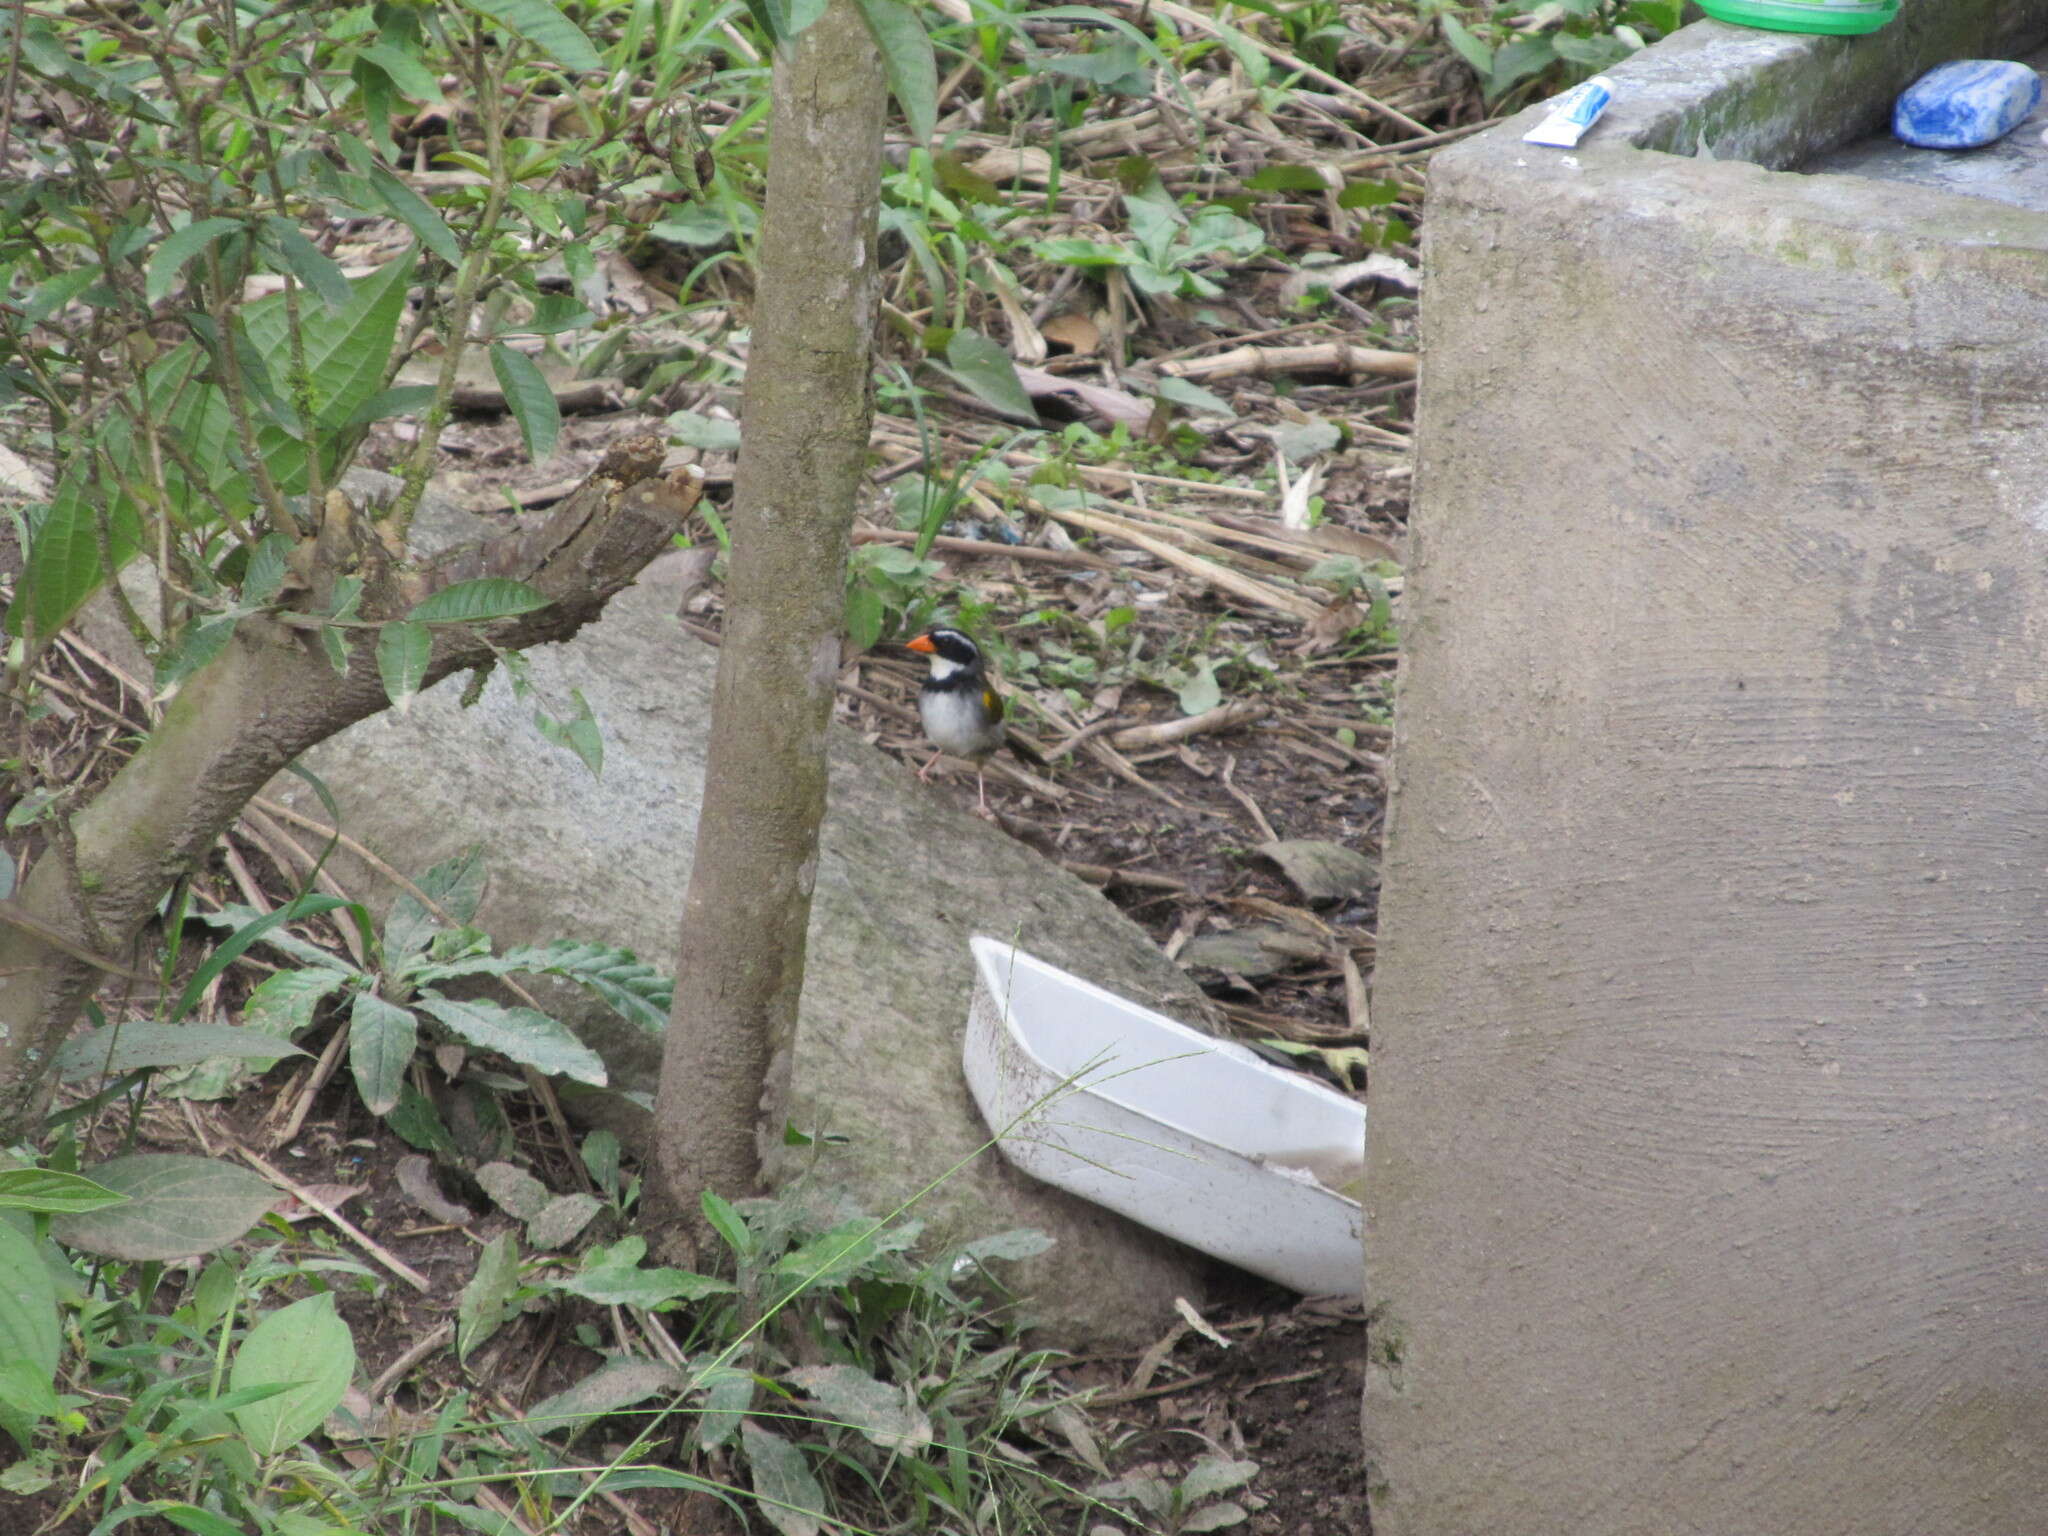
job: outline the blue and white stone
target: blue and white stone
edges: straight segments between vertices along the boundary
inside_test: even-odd
[[[1998,60],[1956,60],[1939,66],[1919,78],[1896,100],[1892,129],[1897,139],[1915,146],[1945,149],[1967,149],[1995,142],[2026,120],[2039,102],[2044,88],[2039,73],[2021,62]]]

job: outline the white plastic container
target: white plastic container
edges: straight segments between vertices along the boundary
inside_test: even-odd
[[[1308,1294],[1358,1294],[1362,1291],[1361,1206],[1331,1185],[1356,1189],[1363,1172],[1365,1109],[1350,1098],[1043,963],[1004,941],[978,935],[971,942],[977,972],[963,1055],[968,1084],[1004,1155],[1019,1169],[1235,1265]]]

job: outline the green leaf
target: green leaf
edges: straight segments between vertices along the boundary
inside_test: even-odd
[[[286,930],[273,927],[262,934],[261,943],[314,969],[342,970],[346,963],[327,950],[300,938]],[[232,933],[265,916],[254,908],[231,902],[216,913],[193,913],[193,919]],[[342,818],[330,811],[330,815],[338,823]]]
[[[1120,246],[1074,237],[1062,237],[1034,243],[1033,250],[1042,259],[1083,267],[1129,266],[1132,260],[1132,255]]]
[[[364,122],[371,142],[384,160],[395,163],[401,159],[400,152],[391,130],[391,118],[400,105],[400,95],[387,72],[360,58],[350,60],[350,76],[357,86],[362,105]],[[349,135],[335,135],[343,143],[351,143]]]
[[[51,1169],[23,1167],[0,1170],[0,1209],[12,1209],[46,1213],[85,1212],[123,1203],[127,1197],[111,1191],[79,1174]]]
[[[745,9],[763,36],[773,47],[779,47],[790,34],[785,0],[742,0]]]
[[[46,639],[58,632],[105,579],[99,556],[98,521],[103,512],[108,525],[107,542],[117,569],[126,565],[141,546],[141,526],[133,502],[124,494],[111,495],[103,504],[95,499],[100,489],[86,456],[80,455],[60,481],[50,507],[31,539],[27,562],[7,618],[9,631],[17,635],[31,632]],[[117,466],[133,457],[114,450]]]
[[[1000,346],[974,331],[962,330],[955,333],[947,347],[947,362],[954,375],[977,397],[1004,414],[1035,422],[1038,418],[1030,397],[1018,378],[1014,362]]]
[[[458,1302],[457,1354],[462,1359],[494,1333],[511,1314],[513,1299],[519,1287],[519,1260],[516,1238],[509,1229],[490,1242],[480,1255],[474,1275],[461,1292]]]
[[[953,1250],[953,1258],[965,1258],[978,1262],[989,1259],[1015,1260],[1037,1256],[1053,1246],[1053,1239],[1045,1232],[1032,1228],[1015,1228],[963,1243]]]
[[[366,402],[385,388],[385,373],[416,264],[411,253],[351,282],[352,298],[341,310],[301,312],[300,330],[315,399],[317,424],[324,432],[337,432]],[[251,345],[263,356],[280,358],[289,355],[288,316],[280,294],[245,308],[242,320]],[[274,427],[258,441],[267,460],[279,453],[279,434]],[[284,477],[288,493],[304,490],[303,458],[295,474]]]
[[[624,1304],[656,1309],[672,1302],[697,1300],[710,1295],[735,1293],[737,1287],[730,1281],[672,1268],[643,1268],[636,1265],[610,1264],[590,1267],[554,1283],[558,1289],[601,1305]]]
[[[870,583],[855,581],[849,587],[846,598],[845,623],[849,639],[860,650],[869,650],[880,640],[886,619],[886,605],[883,596]]]
[[[825,1417],[854,1427],[873,1444],[885,1450],[915,1453],[933,1443],[932,1423],[900,1387],[886,1384],[854,1366],[839,1364],[799,1368],[788,1372],[786,1378],[814,1399]]]
[[[446,926],[462,926],[473,918],[486,885],[487,873],[482,846],[478,844],[428,869],[414,882],[421,895],[446,916],[431,913],[409,890],[398,895],[387,916],[383,939],[386,965],[395,970],[426,949],[434,934]]]
[[[1138,49],[1127,40],[1120,40],[1086,53],[1056,54],[1043,57],[1039,66],[1047,72],[1083,80],[1102,89],[1123,94],[1139,94],[1147,89],[1146,73],[1141,64]]]
[[[706,1189],[700,1196],[700,1206],[707,1220],[737,1258],[743,1259],[753,1254],[757,1245],[753,1234],[735,1208],[722,1197]]]
[[[52,1235],[63,1245],[103,1256],[131,1260],[171,1260],[214,1251],[241,1236],[279,1199],[278,1191],[254,1173],[203,1157],[181,1154],[136,1153],[90,1167],[89,1175],[108,1190],[129,1197],[129,1203],[92,1212],[58,1216],[52,1222]]]
[[[819,1536],[826,1498],[801,1448],[748,1420],[741,1424],[741,1440],[748,1462],[751,1482],[759,1501],[759,1512],[785,1536]]]
[[[938,78],[931,40],[917,12],[896,0],[856,0],[884,61],[890,87],[918,144],[929,142],[936,130]]]
[[[503,343],[493,343],[490,349],[491,364],[508,406],[519,425],[530,458],[540,462],[552,453],[560,432],[559,405],[538,366],[523,353]]]
[[[1191,716],[1201,714],[1218,707],[1222,701],[1222,691],[1215,674],[1215,662],[1205,658],[1198,666],[1193,676],[1177,690],[1177,700],[1185,715]]]
[[[702,1370],[694,1384],[705,1392],[698,1420],[699,1443],[706,1449],[716,1449],[729,1441],[739,1428],[744,1414],[751,1408],[758,1384],[751,1373],[730,1366],[713,1363]]]
[[[1158,398],[1204,414],[1211,414],[1235,419],[1237,413],[1227,401],[1184,378],[1168,375],[1160,377],[1153,391]]]
[[[523,1423],[543,1433],[556,1433],[632,1407],[651,1398],[672,1396],[686,1384],[682,1371],[665,1361],[642,1359],[616,1359],[606,1363],[562,1391],[524,1409]]]
[[[319,1293],[292,1303],[268,1315],[251,1330],[238,1349],[229,1382],[234,1390],[289,1384],[292,1390],[234,1409],[233,1417],[258,1456],[272,1456],[292,1447],[319,1428],[342,1400],[354,1371],[356,1353],[348,1325],[337,1315],[333,1293]]]
[[[243,616],[235,612],[208,614],[186,624],[170,649],[163,654],[156,666],[154,682],[157,698],[163,698],[184,681],[218,658],[225,650]]]
[[[185,266],[205,250],[243,227],[240,221],[225,217],[213,217],[195,221],[173,232],[160,243],[150,259],[145,272],[145,300],[153,307],[175,286]]]
[[[407,975],[422,985],[467,976],[503,976],[518,973],[545,975],[574,982],[647,1031],[658,1034],[665,1030],[673,992],[671,980],[629,950],[580,941],[558,940],[544,946],[517,946],[500,955],[410,969]]]
[[[260,606],[271,601],[281,589],[289,568],[289,558],[293,545],[290,535],[279,532],[270,534],[258,542],[249,555],[241,584],[240,599],[243,604],[252,607]]]
[[[609,1193],[616,1193],[620,1186],[620,1144],[615,1134],[607,1129],[600,1128],[592,1131],[582,1139],[579,1149],[580,1158],[596,1187]]]
[[[1682,0],[1638,0],[1635,4],[1628,5],[1621,14],[1621,21],[1639,28],[1646,28],[1661,34],[1668,34],[1678,29],[1681,20]]]
[[[551,1198],[541,1212],[527,1223],[527,1240],[534,1248],[545,1251],[566,1250],[588,1224],[604,1209],[604,1202],[593,1194],[579,1192]]]
[[[317,631],[317,637],[329,665],[338,676],[346,677],[350,670],[350,661],[346,642],[338,628],[326,627]]]
[[[103,1073],[114,1077],[135,1070],[194,1065],[224,1058],[260,1062],[267,1066],[284,1057],[307,1054],[267,1029],[207,1024],[140,1021],[98,1028],[69,1039],[57,1052],[56,1067],[62,1080],[73,1081]]]
[[[463,255],[457,237],[434,207],[408,184],[380,165],[372,168],[368,176],[373,189],[389,213],[412,232],[425,248],[451,266],[459,265]]]
[[[569,71],[601,71],[604,63],[583,33],[549,0],[464,0],[468,8],[496,22],[510,32],[544,52]]]
[[[1338,206],[1349,209],[1384,206],[1397,202],[1406,195],[1405,190],[1398,182],[1386,181],[1360,180],[1346,182],[1337,199]]]
[[[533,300],[533,312],[524,323],[504,325],[499,334],[526,334],[551,335],[592,325],[597,318],[581,299],[571,294],[542,293]]]
[[[527,1007],[508,1007],[482,1000],[456,1000],[429,993],[418,998],[418,1008],[470,1043],[551,1075],[562,1075],[596,1086],[606,1085],[607,1075],[603,1060],[558,1021]]]
[[[411,1010],[392,1004],[368,989],[357,994],[351,1010],[350,1067],[361,1099],[370,1112],[379,1116],[390,1113],[398,1104],[406,1071],[417,1047],[417,1019]]]
[[[61,1344],[55,1282],[34,1239],[7,1222],[0,1222],[0,1361],[21,1365],[46,1388],[54,1378]]]
[[[1445,38],[1452,48],[1473,70],[1479,77],[1482,85],[1489,85],[1492,77],[1493,51],[1478,40],[1465,25],[1454,16],[1446,12],[1439,15],[1438,19]]]
[[[1180,1522],[1178,1530],[1188,1536],[1229,1527],[1249,1520],[1249,1511],[1241,1504],[1232,1500],[1221,1500],[1190,1512]]]
[[[1303,191],[1320,194],[1326,187],[1321,175],[1309,166],[1286,162],[1272,162],[1245,179],[1244,184],[1249,191]]]
[[[1188,1472],[1181,1485],[1183,1506],[1190,1506],[1243,1486],[1259,1472],[1259,1463],[1211,1455],[1199,1461]]]
[[[296,224],[282,218],[272,218],[265,221],[265,230],[278,249],[289,271],[320,298],[330,311],[340,312],[352,301],[354,290],[340,266],[310,240]]]
[[[344,426],[360,426],[391,418],[415,414],[431,404],[438,391],[432,385],[402,385],[378,392],[362,404]]]
[[[413,607],[407,617],[419,623],[471,623],[493,621],[530,612],[547,606],[550,600],[527,583],[501,578],[483,578],[455,583],[431,594]]]
[[[95,266],[84,266],[48,279],[35,287],[21,303],[23,326],[38,326],[67,306],[81,293],[100,278],[100,269]]]
[[[442,101],[441,89],[435,75],[411,54],[389,42],[380,42],[361,49],[358,57],[382,70],[397,90],[415,101],[432,104]]]
[[[426,624],[415,620],[386,622],[380,629],[376,652],[379,673],[388,698],[402,714],[408,712],[411,701],[423,683],[432,656],[432,635]]]
[[[1609,35],[1587,37],[1583,38],[1560,32],[1551,35],[1549,42],[1557,57],[1587,69],[1595,70],[1606,67],[1627,58],[1634,50],[1622,39]]]
[[[553,745],[573,751],[596,778],[602,775],[604,752],[601,730],[582,691],[572,688],[572,698],[577,707],[577,714],[565,721],[559,721],[543,710],[535,710],[535,725],[543,737]]]
[[[681,445],[719,452],[738,452],[741,442],[740,423],[704,416],[694,411],[684,410],[670,414],[665,424],[670,436]]]
[[[547,1187],[533,1175],[511,1163],[493,1161],[476,1170],[477,1183],[500,1209],[522,1222],[529,1221],[540,1214],[551,1198]]]
[[[451,1156],[458,1152],[454,1140],[430,1098],[415,1087],[409,1077],[402,1081],[398,1105],[386,1116],[386,1123],[408,1144],[422,1151]]]
[[[367,915],[360,905],[322,894],[307,893],[280,907],[245,924],[220,945],[198,969],[181,994],[171,1013],[171,1022],[182,1019],[191,1011],[216,976],[256,942],[278,927],[337,909],[346,909],[354,915],[368,938]]]
[[[13,1438],[25,1457],[34,1450],[34,1424],[56,1418],[64,1409],[54,1390],[54,1374],[45,1374],[26,1358],[0,1356],[0,1428]],[[17,1460],[5,1473],[0,1473],[0,1494],[29,1494],[41,1488],[18,1486],[13,1479],[33,1477],[32,1463]],[[0,1350],[16,1343],[0,1321]],[[0,1312],[5,1310],[5,1300],[0,1298]]]
[[[1553,34],[1544,34],[1517,37],[1503,45],[1494,55],[1492,71],[1487,81],[1485,93],[1490,98],[1496,98],[1520,80],[1539,74],[1555,62],[1557,55]]]
[[[871,1218],[856,1217],[812,1238],[779,1259],[774,1266],[777,1276],[802,1288],[826,1289],[849,1280],[861,1267],[882,1252],[903,1248],[914,1237],[917,1224],[910,1222],[894,1228],[879,1228]]]
[[[158,1500],[146,1507],[148,1513],[196,1536],[243,1536],[243,1527],[218,1514],[188,1503]]]

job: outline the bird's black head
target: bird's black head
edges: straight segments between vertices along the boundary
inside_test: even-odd
[[[980,662],[980,651],[974,641],[959,630],[945,627],[936,627],[907,642],[908,649],[942,659],[959,668],[971,668]]]

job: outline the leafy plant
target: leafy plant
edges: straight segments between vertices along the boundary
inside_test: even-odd
[[[1085,268],[1120,270],[1141,293],[1214,298],[1224,290],[1199,269],[1220,261],[1245,261],[1265,248],[1264,232],[1227,208],[1215,205],[1187,214],[1155,180],[1139,191],[1123,195],[1131,239],[1127,242],[1103,242],[1070,236],[1038,242],[1034,250],[1042,258]]]
[[[1017,1440],[1044,1436],[1070,1403],[1048,1374],[1057,1356],[1021,1347],[1011,1328],[974,1299],[990,1262],[1043,1252],[1049,1239],[1023,1229],[914,1256],[921,1223],[871,1219],[832,1197],[796,1190],[777,1197],[731,1203],[706,1193],[704,1214],[723,1245],[729,1279],[644,1264],[645,1242],[636,1237],[593,1249],[573,1272],[544,1262],[522,1269],[510,1249],[488,1277],[483,1267],[464,1298],[465,1314],[480,1319],[468,1348],[524,1301],[550,1294],[682,1314],[688,1359],[675,1405],[691,1417],[690,1445],[700,1454],[734,1456],[743,1464],[760,1515],[791,1536],[877,1505],[908,1529],[973,1528],[991,1507],[1028,1511],[1062,1490]],[[528,1421],[550,1434],[574,1434],[596,1417],[623,1412],[661,1393],[663,1377],[614,1361],[533,1410]],[[638,1444],[646,1447],[655,1428],[643,1426]]]
[[[259,942],[295,962],[267,978],[249,996],[241,1029],[196,1029],[190,1024],[109,1026],[70,1042],[64,1054],[66,1076],[203,1064],[181,1088],[192,1097],[223,1093],[243,1060],[272,1060],[295,1051],[288,1040],[311,1027],[323,1003],[347,1004],[350,1068],[359,1096],[372,1114],[387,1115],[409,1103],[397,1122],[412,1139],[434,1135],[431,1105],[407,1091],[406,1077],[422,1038],[440,1034],[540,1072],[594,1084],[605,1082],[604,1062],[557,1020],[531,1006],[505,1004],[449,991],[452,984],[527,975],[572,982],[650,1033],[665,1025],[671,984],[626,950],[565,940],[495,952],[488,936],[469,925],[484,890],[485,870],[479,849],[435,865],[394,902],[380,935],[369,935],[367,914],[352,905],[374,963],[363,968],[288,931],[279,918],[342,906],[330,898],[309,898],[271,915],[232,905],[202,919],[232,933],[202,970],[203,978]]]
[[[1509,0],[1461,15],[1462,8],[1440,1],[1434,6],[1445,40],[1474,71],[1488,100],[1499,99],[1523,82],[1541,82],[1556,74],[1566,83],[1592,75],[1678,28],[1683,8],[1679,0]]]
[[[1230,1528],[1249,1519],[1249,1511],[1237,1500],[1222,1497],[1248,1483],[1260,1470],[1255,1462],[1212,1455],[1199,1461],[1176,1481],[1157,1471],[1144,1471],[1096,1484],[1090,1491],[1095,1498],[1135,1504],[1158,1524],[1153,1528],[1172,1536]]]

